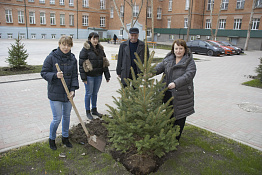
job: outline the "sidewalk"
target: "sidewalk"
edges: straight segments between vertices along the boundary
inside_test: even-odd
[[[187,118],[187,122],[194,125],[235,140],[260,150],[262,151],[262,89],[254,88],[241,85],[241,83],[249,80],[246,76],[251,75],[255,75],[254,68],[258,66],[259,62],[258,58],[262,55],[262,51],[249,51],[244,55],[240,55],[217,57],[210,57],[203,55],[194,54],[194,57],[202,60],[196,61],[197,67],[197,73],[194,80],[195,84],[195,109],[196,113]],[[0,126],[0,152],[39,141],[48,139],[50,123],[52,119],[52,115],[47,96],[47,82],[38,74],[19,75],[0,77],[0,117],[1,121]],[[111,60],[111,54],[117,54],[119,45],[102,43],[107,56],[110,60],[110,67],[111,79],[109,83],[103,80],[98,96],[98,110],[102,113],[108,113],[105,104],[114,106],[112,96],[119,96],[116,90],[120,88],[115,70],[117,60]],[[51,50],[51,47],[56,48],[58,43],[48,41],[48,48],[43,48],[40,53],[33,52],[37,46],[33,40],[26,41],[26,46],[30,45],[30,51],[32,56],[28,61],[29,64],[42,64],[45,58]],[[85,115],[84,102],[84,97],[85,91],[84,86],[79,76],[80,84],[80,89],[76,91],[75,104],[83,120],[88,121]],[[78,57],[84,41],[74,41],[73,53]],[[74,111],[72,109],[71,122],[71,126],[75,125],[79,123]],[[156,49],[155,57],[164,57],[168,51]],[[2,58],[6,56],[2,54],[0,57],[0,67],[3,62]],[[9,45],[1,48],[1,53]],[[61,133],[61,124],[57,132]],[[5,45],[1,41],[0,46]],[[247,112],[249,108],[252,112]]]

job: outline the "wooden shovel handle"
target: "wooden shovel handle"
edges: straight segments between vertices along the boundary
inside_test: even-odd
[[[73,101],[73,98],[70,97],[70,94],[68,88],[64,79],[64,77],[62,77],[61,80],[65,90],[69,99],[69,101],[70,101],[77,116],[87,136],[89,139],[90,135],[89,132],[88,132],[86,127],[85,126],[84,122],[82,120],[76,107]],[[61,72],[60,68],[57,62],[55,65],[56,67],[58,72]]]

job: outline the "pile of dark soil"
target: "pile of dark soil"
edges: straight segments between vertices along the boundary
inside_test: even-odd
[[[87,129],[90,134],[91,135],[95,135],[100,138],[106,141],[107,145],[106,150],[115,160],[123,164],[124,167],[133,174],[140,175],[148,174],[152,172],[156,172],[161,165],[162,165],[166,158],[165,157],[161,158],[144,155],[140,155],[134,150],[129,150],[128,152],[124,153],[114,150],[116,149],[111,148],[108,136],[108,132],[105,126],[103,125],[107,124],[102,120],[98,119],[95,119],[88,123],[85,124]],[[70,140],[76,143],[87,145],[87,137],[80,123],[78,125],[73,127],[70,131]]]

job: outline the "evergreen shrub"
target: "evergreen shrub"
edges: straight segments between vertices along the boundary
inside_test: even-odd
[[[11,44],[11,48],[8,48],[8,55],[9,55],[5,62],[8,62],[10,66],[11,67],[20,69],[18,68],[21,68],[23,66],[27,65],[26,60],[28,58],[29,54],[28,54],[26,49],[24,47],[26,46],[20,41],[23,40],[19,37],[19,33],[17,39],[15,39],[15,44]]]
[[[133,69],[131,69],[133,80],[129,79],[124,79],[128,87],[124,87],[119,80],[122,88],[117,91],[120,95],[120,97],[113,97],[116,107],[113,107],[107,104],[109,108],[108,112],[110,113],[111,117],[104,117],[104,119],[108,124],[105,125],[109,132],[110,142],[112,142],[113,148],[122,152],[134,151],[139,154],[144,155],[161,157],[171,151],[176,150],[176,146],[179,144],[175,137],[179,135],[179,126],[173,127],[173,124],[176,118],[170,118],[173,113],[173,108],[168,104],[173,100],[171,99],[164,105],[162,101],[164,93],[167,89],[162,82],[164,77],[163,75],[160,81],[153,78],[154,74],[154,68],[156,64],[152,66],[152,61],[154,54],[154,50],[148,60],[145,52],[144,65],[136,53],[137,62],[135,59],[137,65],[142,72],[136,77]]]

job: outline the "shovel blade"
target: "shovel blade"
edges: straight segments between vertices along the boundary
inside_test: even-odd
[[[95,135],[91,136],[90,136],[88,140],[88,143],[92,146],[99,150],[99,151],[104,152],[105,150],[106,142],[103,140],[99,138]]]

